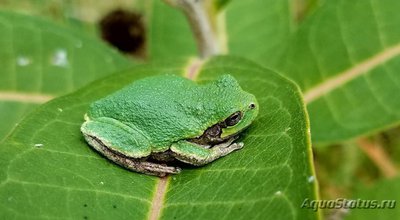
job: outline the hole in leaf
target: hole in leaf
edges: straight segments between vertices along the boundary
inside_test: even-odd
[[[141,58],[145,58],[145,50],[146,32],[145,27],[143,21],[143,17],[140,13],[119,9],[115,9],[117,10],[112,11],[106,15],[100,20],[99,24],[101,32],[102,38],[109,43],[124,53],[130,54]]]

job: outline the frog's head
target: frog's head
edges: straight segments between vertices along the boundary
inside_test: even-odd
[[[222,75],[216,82],[219,87],[224,87],[223,91],[224,94],[220,103],[226,104],[220,108],[224,109],[222,119],[220,123],[221,130],[220,138],[224,140],[239,133],[249,126],[254,120],[258,114],[259,106],[257,101],[254,95],[247,92],[243,91],[236,80],[230,75]]]
[[[251,94],[242,90],[236,79],[229,75],[223,75],[211,84],[208,84],[206,88],[211,97],[213,108],[212,115],[213,121],[200,137],[192,139],[191,141],[201,144],[215,144],[223,142],[237,135],[251,124],[257,116],[259,109],[258,103],[254,95]]]

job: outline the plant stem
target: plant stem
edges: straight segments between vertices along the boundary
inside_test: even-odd
[[[395,166],[390,159],[386,152],[385,152],[380,144],[372,142],[365,138],[361,138],[357,140],[357,143],[360,148],[374,163],[380,170],[383,174],[384,176],[388,178],[393,177],[397,175],[397,170]]]
[[[216,33],[216,28],[214,14],[214,9],[210,0],[163,0],[173,6],[181,9],[184,13],[188,19],[191,26],[193,32],[196,38],[198,48],[200,55],[200,57],[204,59],[209,57],[220,53],[220,50]]]

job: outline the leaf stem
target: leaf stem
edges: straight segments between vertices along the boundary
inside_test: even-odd
[[[204,59],[220,53],[220,50],[218,40],[216,33],[215,16],[215,9],[213,6],[212,1],[208,0],[163,0],[167,3],[182,10],[188,19],[196,39],[200,57]]]
[[[392,162],[387,154],[379,143],[369,141],[368,139],[364,138],[360,138],[356,141],[359,147],[374,163],[380,170],[383,174],[385,177],[389,178],[393,177],[397,175],[397,170],[395,166]]]

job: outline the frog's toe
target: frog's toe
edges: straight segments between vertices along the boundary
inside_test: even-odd
[[[228,146],[221,146],[219,151],[220,151],[222,155],[226,155],[236,150],[242,149],[244,145],[242,142],[237,142],[239,143],[233,143]]]
[[[138,170],[143,173],[162,177],[167,175],[168,174],[176,174],[180,172],[182,170],[178,167],[169,166],[162,164],[155,163],[144,161],[140,161],[142,162],[138,162],[135,166],[135,169]]]
[[[238,142],[240,143],[235,143],[231,144],[228,148],[232,150],[232,151],[242,149],[244,147],[244,143],[242,142]]]

